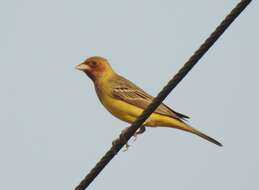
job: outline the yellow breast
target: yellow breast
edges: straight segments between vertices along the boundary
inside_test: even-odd
[[[119,119],[126,122],[130,123],[134,122],[139,115],[143,112],[143,109],[136,106],[130,104],[119,99],[114,98],[112,95],[112,89],[107,85],[101,85],[101,86],[106,88],[99,89],[95,89],[101,102],[108,111],[113,115]],[[150,117],[145,121],[144,125],[149,126],[171,126],[178,125],[180,124],[178,120],[167,116],[155,113],[154,113],[150,115]]]
[[[105,95],[102,100],[102,103],[107,110],[113,115],[118,118],[129,123],[131,123],[135,121],[136,117],[140,115],[142,113],[143,109],[137,108],[139,107],[134,106],[122,101],[109,96]]]
[[[110,96],[104,96],[102,103],[109,112],[116,117],[121,120],[129,123],[133,123],[136,119],[143,111],[143,109],[137,107],[117,99],[109,97]],[[166,116],[154,113],[145,121],[144,125],[149,126],[177,126],[181,124],[181,122],[173,118]]]

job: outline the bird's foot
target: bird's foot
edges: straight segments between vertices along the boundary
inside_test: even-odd
[[[125,147],[123,150],[123,152],[126,152],[130,146],[127,141],[126,138],[126,136],[125,136],[128,131],[128,127],[124,129],[123,129],[120,135],[120,137],[125,144],[124,148]]]
[[[126,136],[125,136],[128,131],[128,127],[122,130],[120,135],[119,138],[117,138],[112,141],[112,145],[115,151],[116,149],[116,147],[119,143],[120,144],[121,141],[125,143],[125,145],[123,151],[126,152],[129,148],[130,146],[127,141]],[[146,130],[145,126],[141,126],[135,133],[133,136],[134,137],[133,142],[136,141],[138,135],[143,134]],[[117,153],[116,151],[114,152]]]
[[[130,146],[127,142],[124,147],[123,152],[126,152],[129,148]]]
[[[123,150],[124,152],[127,151],[130,146],[127,141],[125,134],[127,133],[128,129],[129,128],[126,128],[122,130],[120,135],[119,138],[117,138],[112,141],[112,145],[115,151],[116,149],[116,147],[121,141],[125,143],[125,148]]]
[[[141,126],[134,134],[133,137],[134,137],[133,141],[134,143],[137,139],[137,136],[144,133],[146,130],[145,126]]]

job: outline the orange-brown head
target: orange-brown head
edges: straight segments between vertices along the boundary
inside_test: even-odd
[[[87,59],[82,63],[76,66],[76,70],[77,69],[84,72],[85,73],[95,82],[95,81],[103,78],[113,73],[113,71],[109,63],[105,58],[97,56],[95,56]]]

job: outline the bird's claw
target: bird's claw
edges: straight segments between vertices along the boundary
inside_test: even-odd
[[[127,142],[124,147],[125,147],[123,150],[123,152],[126,152],[129,148],[130,146]]]
[[[125,136],[126,132],[127,134],[128,128],[126,128],[122,130],[120,135],[118,139],[117,137],[117,139],[113,140],[112,145],[115,151],[115,153],[117,153],[116,148],[116,147],[122,140],[125,144],[125,149],[124,147],[123,152],[126,152],[128,150],[130,146],[127,141]],[[135,142],[137,140],[137,136],[140,134],[144,133],[146,129],[145,126],[140,127],[138,130],[137,130],[133,136],[134,137],[133,142]]]
[[[137,136],[144,133],[146,129],[145,126],[141,126],[134,134],[133,137],[134,137],[133,141],[134,143],[137,139]]]
[[[128,127],[124,129],[123,129],[120,135],[120,139],[122,139],[122,140],[125,144],[125,149],[123,149],[123,152],[126,152],[129,148],[130,146],[127,141],[125,135],[128,131]]]
[[[112,144],[113,148],[115,151],[116,153],[116,147],[121,141],[125,143],[125,149],[123,149],[123,152],[126,152],[129,148],[130,146],[127,141],[125,135],[127,132],[128,128],[126,128],[122,130],[120,135],[118,139],[117,137],[116,139],[112,141]]]

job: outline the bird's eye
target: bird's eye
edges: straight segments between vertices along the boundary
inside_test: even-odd
[[[97,64],[97,62],[93,61],[91,63],[92,68],[93,66],[94,68]]]

